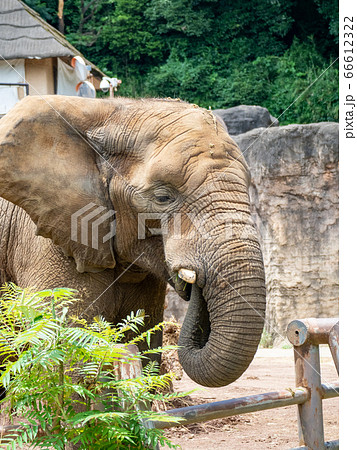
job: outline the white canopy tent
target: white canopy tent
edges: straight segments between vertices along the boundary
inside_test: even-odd
[[[25,83],[25,68],[24,59],[17,59],[13,60],[5,61],[0,59],[0,83],[8,83],[12,84],[21,83],[21,84]],[[25,96],[24,87],[12,86],[6,86],[0,85],[0,114],[2,115],[7,113],[19,100]]]

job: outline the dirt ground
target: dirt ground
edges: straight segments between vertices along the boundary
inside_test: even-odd
[[[211,450],[226,449],[253,450],[280,449],[285,450],[299,446],[297,423],[297,405],[252,413],[178,428],[167,430],[166,434],[175,444],[179,444],[183,450]],[[294,357],[292,349],[259,349],[251,365],[240,379],[228,386],[221,388],[206,388],[190,395],[195,403],[204,403],[281,390],[295,387]],[[338,398],[323,400],[325,441],[338,439],[338,417],[339,413]],[[321,348],[321,368],[322,382],[326,383],[338,381],[337,373],[327,345]],[[184,374],[181,380],[173,382],[175,390],[181,392],[200,387]]]

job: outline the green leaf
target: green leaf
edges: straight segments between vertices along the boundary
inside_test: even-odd
[[[7,412],[26,419],[23,432],[5,442],[9,449],[16,443],[20,447],[24,444],[44,448],[63,449],[66,442],[80,442],[86,447],[94,450],[126,448],[130,447],[144,449],[147,443],[166,442],[161,430],[147,429],[144,425],[145,421],[158,419],[165,416],[149,411],[140,411],[141,407],[156,398],[166,401],[174,398],[174,394],[163,394],[156,390],[166,387],[172,378],[172,374],[158,375],[158,363],[148,363],[142,374],[134,379],[116,380],[112,369],[115,359],[125,363],[144,358],[143,354],[131,355],[126,347],[133,341],[117,346],[117,341],[123,339],[125,331],[134,330],[144,323],[145,311],[133,312],[123,321],[122,325],[115,327],[101,317],[97,317],[90,323],[75,318],[75,326],[68,326],[68,315],[71,303],[75,302],[72,291],[62,288],[55,290],[45,290],[38,293],[9,284],[2,289],[0,316],[0,352],[4,367],[0,381],[7,389],[7,398],[1,402]],[[163,328],[162,323],[134,338],[141,342],[150,342],[151,334]],[[75,412],[78,405],[87,409],[81,413]],[[39,427],[46,431],[44,435],[38,436]],[[94,405],[101,405],[100,410],[94,409]],[[163,352],[164,348],[159,348],[156,352]]]

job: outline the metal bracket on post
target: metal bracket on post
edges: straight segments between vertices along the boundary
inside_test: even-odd
[[[335,365],[338,375],[339,373],[339,322],[337,322],[332,328],[330,332],[329,339],[329,345],[330,349]]]
[[[328,344],[329,342],[331,329],[338,323],[338,319],[305,319],[301,320],[294,320],[288,325],[287,332],[287,336],[289,340],[294,346],[295,369],[296,385],[308,389],[310,395],[308,400],[305,403],[298,405],[298,417],[299,439],[301,445],[313,450],[325,450],[323,423],[322,401],[323,395],[321,380],[319,350],[319,344]]]

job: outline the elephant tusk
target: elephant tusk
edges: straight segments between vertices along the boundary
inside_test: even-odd
[[[183,280],[188,283],[193,284],[196,282],[196,272],[192,270],[181,268],[178,272],[178,276]]]

